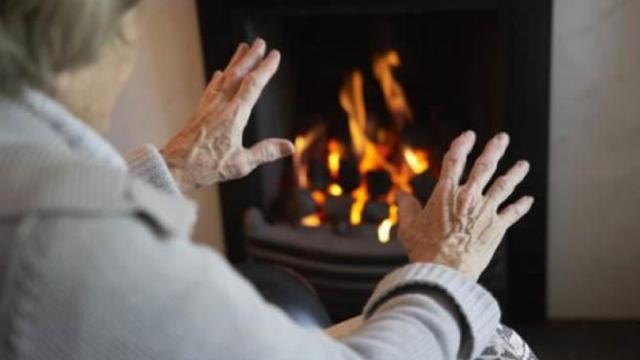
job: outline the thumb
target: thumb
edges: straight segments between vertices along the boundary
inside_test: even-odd
[[[245,154],[248,164],[252,167],[256,167],[262,164],[270,162],[292,155],[295,150],[293,143],[289,140],[272,138],[261,141],[253,146],[245,152]]]
[[[399,234],[407,233],[406,232],[412,224],[414,219],[420,212],[422,208],[420,202],[412,195],[406,192],[400,191],[397,196],[399,223]]]

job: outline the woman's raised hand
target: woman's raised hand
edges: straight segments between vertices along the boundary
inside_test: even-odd
[[[517,185],[523,181],[529,170],[529,162],[519,161],[505,174],[497,178],[485,193],[485,190],[509,144],[508,134],[501,133],[488,142],[482,154],[476,161],[465,184],[460,184],[467,158],[475,143],[475,134],[469,131],[456,138],[445,156],[439,181],[426,206],[422,208],[420,204],[413,196],[406,194],[399,194],[399,236],[407,249],[410,261],[436,263],[456,269],[476,281],[488,264],[507,230],[511,226],[529,211],[533,203],[533,198],[529,196],[523,197],[499,211],[499,207],[512,193]]]
[[[280,53],[274,49],[265,58],[266,44],[262,39],[258,39],[250,46],[241,44],[224,71],[216,71],[205,91],[194,115],[186,125],[161,151],[164,158],[181,190],[185,191],[219,182],[246,176],[258,166],[293,154],[294,148],[292,143],[285,139],[270,139],[264,140],[247,149],[242,145],[242,136],[253,108],[266,85],[278,69],[280,61]]]

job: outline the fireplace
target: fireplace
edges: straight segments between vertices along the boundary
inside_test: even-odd
[[[511,133],[513,146],[501,169],[520,158],[530,159],[533,171],[518,193],[534,194],[537,206],[524,222],[512,230],[481,281],[502,303],[506,317],[515,320],[540,320],[544,318],[548,95],[550,1],[469,0],[465,1],[225,1],[214,4],[203,0],[198,4],[208,74],[223,65],[237,42],[260,36],[284,53],[281,69],[261,98],[247,132],[247,143],[273,136],[295,139],[297,151],[293,160],[264,166],[245,179],[221,185],[222,205],[229,256],[232,261],[254,260],[279,263],[297,270],[312,283],[336,320],[357,313],[378,279],[390,270],[407,262],[395,230],[397,219],[396,192],[408,190],[425,202],[437,178],[441,159],[451,140],[463,130],[474,129],[482,142],[501,129]]]

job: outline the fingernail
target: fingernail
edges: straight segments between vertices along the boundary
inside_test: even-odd
[[[463,137],[468,138],[469,138],[475,135],[474,131],[472,130],[469,130],[465,131],[462,135]]]
[[[247,43],[243,42],[239,44],[237,48],[237,50],[242,50],[240,49],[247,48],[249,45]]]
[[[521,167],[527,167],[527,169],[530,165],[528,161],[524,160],[520,160],[519,162],[518,160],[518,166]]]
[[[261,38],[259,37],[255,39],[253,43],[253,46],[258,47],[262,47],[266,45],[266,42]]]
[[[496,137],[497,140],[504,143],[505,142],[509,140],[509,135],[504,132],[500,132]]]
[[[535,201],[534,197],[530,196],[527,196],[527,201],[531,204],[533,204]]]
[[[275,49],[271,51],[270,52],[268,56],[268,57],[274,59],[279,58],[281,54],[280,53],[278,50]]]

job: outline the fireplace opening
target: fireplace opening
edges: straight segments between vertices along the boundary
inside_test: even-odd
[[[438,179],[442,157],[452,139],[466,129],[476,130],[480,144],[499,131],[509,131],[515,145],[501,166],[503,172],[515,159],[528,158],[536,170],[518,194],[532,194],[545,206],[547,121],[546,88],[527,89],[520,86],[540,84],[540,79],[525,85],[529,76],[517,78],[526,71],[547,77],[548,50],[531,55],[532,48],[521,49],[517,39],[533,30],[515,22],[521,9],[509,1],[457,1],[451,9],[434,0],[435,8],[416,9],[403,2],[381,6],[311,2],[301,5],[275,1],[270,6],[247,1],[211,8],[204,1],[199,4],[207,66],[209,73],[225,64],[219,48],[230,50],[234,43],[261,36],[284,54],[281,68],[256,107],[247,142],[274,136],[291,138],[297,145],[294,159],[262,167],[246,179],[221,186],[226,233],[231,261],[251,260],[273,262],[292,268],[310,281],[336,321],[357,314],[381,276],[408,261],[396,232],[398,218],[395,197],[399,191],[411,192],[425,203]],[[498,299],[509,319],[541,319],[544,315],[545,209],[532,214],[527,224],[510,232],[481,281]],[[536,46],[548,47],[548,31],[537,34]],[[529,109],[523,120],[515,117]],[[219,36],[223,28],[228,36]]]

